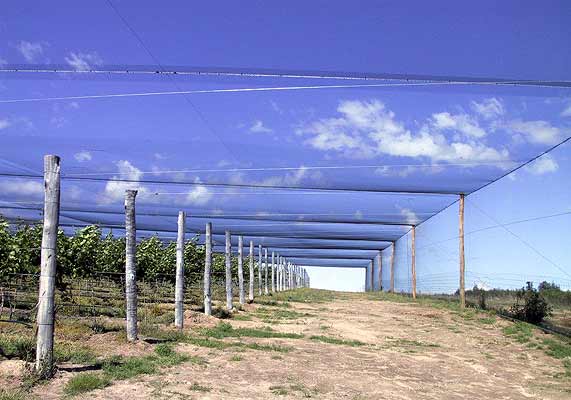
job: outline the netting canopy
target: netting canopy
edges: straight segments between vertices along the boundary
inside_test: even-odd
[[[52,153],[62,157],[62,195],[60,225],[68,232],[93,223],[121,234],[125,226],[123,202],[126,189],[137,189],[137,237],[157,236],[167,241],[176,239],[178,210],[187,211],[187,232],[203,241],[205,223],[212,222],[215,245],[222,247],[226,230],[256,244],[277,252],[300,265],[366,267],[377,254],[409,231],[457,201],[460,194],[470,194],[541,156],[571,137],[566,109],[570,85],[569,52],[562,53],[559,67],[547,66],[543,76],[520,60],[543,58],[543,46],[522,40],[530,54],[521,56],[521,46],[469,50],[459,49],[453,63],[440,63],[425,55],[415,61],[387,45],[366,42],[369,33],[391,29],[391,25],[370,23],[364,15],[380,15],[381,10],[349,10],[347,33],[316,23],[326,18],[317,12],[312,19],[323,31],[303,25],[307,18],[285,10],[250,10],[241,22],[230,2],[226,20],[216,18],[214,6],[200,5],[197,10],[186,10],[182,1],[175,7],[160,10],[160,18],[136,3],[115,1],[94,5],[70,5],[62,15],[45,14],[44,5],[9,9],[26,28],[8,27],[0,65],[0,214],[14,222],[42,220],[42,157]],[[434,57],[442,54],[448,41],[469,39],[459,26],[456,39],[434,25],[445,43],[429,42]],[[381,62],[379,48],[401,58],[402,63]],[[476,56],[485,54],[489,64],[475,64]],[[297,20],[297,24],[278,23],[283,18]],[[427,40],[419,34],[416,39],[422,45]],[[330,13],[343,12],[332,4]],[[88,23],[93,29],[75,29]],[[214,32],[226,26],[226,35]]]

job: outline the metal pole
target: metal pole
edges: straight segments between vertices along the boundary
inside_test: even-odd
[[[175,287],[175,327],[183,330],[184,310],[184,250],[185,228],[185,222],[186,216],[184,212],[180,210],[178,217],[178,228],[176,252],[176,264]]]
[[[45,155],[44,160],[44,214],[41,253],[41,268],[38,301],[37,325],[36,361],[35,368],[37,373],[44,377],[50,377],[54,374],[53,361],[55,287],[57,248],[57,236],[59,221],[60,197],[60,158],[55,155]]]
[[[205,240],[205,257],[204,280],[204,311],[206,315],[211,315],[212,311],[211,277],[212,257],[212,225],[209,221],[206,225]]]

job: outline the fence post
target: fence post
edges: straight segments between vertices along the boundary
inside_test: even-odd
[[[185,212],[179,210],[178,219],[178,231],[177,235],[176,258],[175,294],[175,326],[179,329],[183,329],[184,319],[184,268],[184,251],[185,229],[185,221],[186,217]]]
[[[212,253],[212,225],[209,221],[206,225],[205,240],[205,257],[204,280],[204,311],[206,315],[211,315],[212,311],[211,279]]]
[[[272,251],[271,260],[271,291],[273,294],[276,290],[275,279],[275,253],[276,252]]]
[[[459,281],[460,304],[461,308],[465,308],[466,303],[465,294],[465,265],[464,242],[464,217],[465,195],[460,193],[459,206],[459,264],[460,283]]]
[[[379,250],[377,257],[378,273],[379,291],[381,291],[383,290],[382,281],[382,252]]]
[[[134,341],[138,339],[137,318],[137,290],[136,267],[136,221],[135,202],[137,190],[126,190],[125,201],[126,233],[126,262],[125,275],[126,279],[125,283],[126,287],[126,308],[127,330],[127,341]]]
[[[225,255],[226,285],[226,300],[227,308],[230,312],[233,308],[232,299],[232,267],[231,263],[232,259],[231,250],[231,233],[227,230],[225,233]]]
[[[390,268],[390,292],[394,294],[394,273],[395,253],[395,242],[392,242],[391,247],[392,249],[390,263],[391,263]]]
[[[413,299],[416,299],[416,275],[415,254],[415,227],[413,224],[412,228],[411,253],[411,259],[412,281],[412,295]]]
[[[57,237],[59,221],[60,195],[60,158],[55,155],[45,155],[44,160],[44,217],[41,250],[41,274],[39,288],[37,320],[37,340],[35,369],[38,374],[45,377],[51,377],[54,371],[53,362],[55,287],[57,248]]]
[[[264,250],[264,294],[267,295],[269,294],[268,287],[268,252],[266,247]]]
[[[250,241],[249,252],[249,302],[253,302],[254,298],[254,245],[253,241]]]
[[[259,245],[258,250],[259,248],[258,257],[258,290],[260,297],[262,294],[262,276],[261,272],[262,266],[262,245]]]
[[[246,304],[245,303],[244,281],[243,270],[243,237],[239,235],[238,240],[238,273],[239,295],[239,303],[242,305]]]

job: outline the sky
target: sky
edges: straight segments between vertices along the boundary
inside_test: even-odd
[[[42,195],[42,155],[54,153],[62,156],[62,225],[69,231],[82,224],[99,223],[121,233],[124,189],[138,188],[139,237],[157,234],[166,240],[174,238],[177,210],[188,211],[188,235],[203,232],[205,223],[212,220],[218,245],[226,229],[283,254],[301,266],[311,260],[323,270],[313,269],[315,287],[363,290],[364,268],[375,254],[397,240],[396,274],[398,290],[410,290],[410,225],[417,223],[417,267],[420,291],[454,291],[458,280],[457,193],[471,193],[571,137],[571,98],[568,87],[473,85],[412,85],[405,80],[355,80],[235,76],[84,73],[88,70],[219,70],[312,73],[385,74],[554,81],[571,81],[571,5],[568,1],[443,2],[361,1],[354,3],[323,1],[270,4],[266,2],[155,2],[110,0],[86,4],[59,0],[56,6],[24,0],[4,6],[0,18],[0,68],[39,68],[54,65],[77,73],[0,72],[0,213],[10,218],[39,219]],[[466,198],[467,285],[519,287],[527,280],[552,279],[569,286],[571,265],[566,249],[571,201],[568,179],[570,147],[567,143],[537,161]],[[383,250],[383,265],[388,265],[390,250]]]

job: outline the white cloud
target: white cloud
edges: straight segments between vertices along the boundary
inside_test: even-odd
[[[68,106],[71,109],[79,109],[80,107],[78,102],[74,101],[73,101],[69,103]]]
[[[6,195],[14,194],[27,197],[41,197],[44,192],[43,184],[38,181],[33,181],[21,179],[15,179],[11,180],[0,181],[0,192]]]
[[[71,51],[68,56],[65,57],[65,61],[73,68],[78,71],[86,71],[92,69],[94,65],[99,65],[104,62],[96,52],[83,53],[81,52],[76,53]]]
[[[0,57],[0,66],[6,65],[8,62],[4,59]]]
[[[142,171],[134,166],[128,160],[121,160],[116,163],[116,165],[119,171],[119,176],[113,176],[113,179],[122,179],[134,182],[112,181],[107,182],[104,190],[99,199],[99,203],[111,203],[120,201],[124,199],[126,190],[138,190],[138,197],[146,197],[149,193],[148,189],[140,185],[139,181],[143,175]]]
[[[458,114],[454,115],[447,112],[440,113],[436,113],[432,115],[433,122],[433,127],[437,130],[445,131],[446,130],[451,130],[459,132],[470,137],[481,138],[486,136],[486,131],[479,126],[478,122],[467,114]]]
[[[44,50],[42,43],[36,42],[20,41],[16,47],[19,52],[23,55],[27,62],[32,63],[36,61],[42,55]]]
[[[529,143],[552,145],[557,143],[561,140],[562,136],[560,129],[550,124],[549,122],[541,120],[533,121],[528,121],[514,120],[508,126],[516,133],[521,134]]]
[[[411,210],[407,208],[401,208],[400,211],[401,215],[405,217],[406,223],[412,225],[417,225],[420,221],[416,213]]]
[[[496,98],[490,98],[484,99],[481,103],[475,102],[477,101],[472,101],[471,106],[474,111],[486,119],[493,119],[504,115],[505,111],[502,102]]]
[[[265,126],[261,120],[255,120],[249,129],[250,132],[255,133],[271,133],[272,131],[273,130]]]
[[[354,214],[354,217],[358,220],[362,220],[363,218],[363,212],[361,210],[357,210]]]
[[[186,203],[197,205],[203,205],[209,202],[213,195],[210,190],[206,187],[202,185],[198,185],[193,187],[189,192],[186,197]]]
[[[84,150],[74,154],[74,159],[75,157],[76,161],[81,162],[91,161],[92,159],[92,154],[88,151],[86,151]]]
[[[560,116],[563,117],[571,117],[571,104],[570,104],[561,112]]]
[[[52,116],[50,120],[50,124],[54,126],[56,128],[61,128],[68,124],[69,121],[65,117],[61,116]]]
[[[556,160],[549,154],[545,154],[526,167],[527,171],[534,175],[541,175],[554,172],[558,170],[559,166]]]
[[[7,119],[0,119],[0,130],[4,129],[10,126],[11,124],[9,120]]]
[[[489,147],[481,139],[483,131],[468,118],[447,113],[436,114],[420,127],[419,132],[412,132],[396,119],[395,113],[387,109],[384,103],[377,100],[367,101],[342,101],[336,110],[342,115],[336,118],[326,118],[315,121],[307,126],[297,130],[297,134],[311,136],[303,143],[319,150],[337,152],[347,157],[358,158],[370,158],[386,155],[401,157],[425,157],[434,162],[442,161],[449,162],[484,162],[509,160],[508,150]],[[451,139],[442,132],[450,129],[456,133]]]

